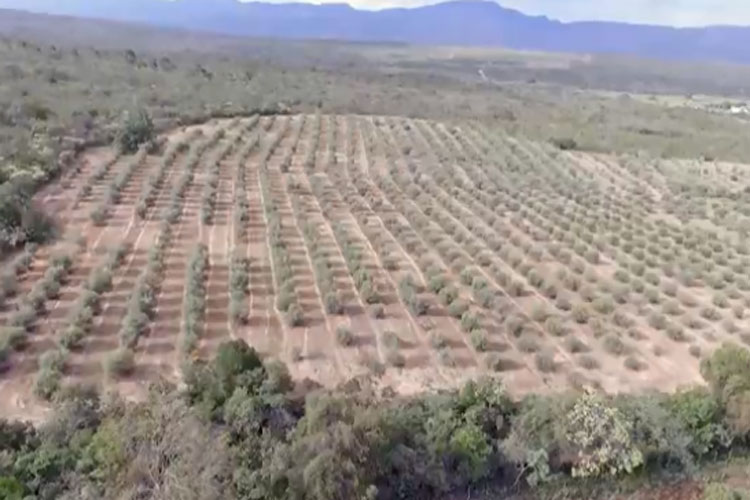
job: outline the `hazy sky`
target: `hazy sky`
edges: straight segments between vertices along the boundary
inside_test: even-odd
[[[631,22],[673,25],[680,26],[695,26],[715,24],[737,24],[750,25],[750,0],[498,0],[501,5],[517,9],[530,14],[542,14],[550,17],[567,21],[574,20],[615,20]],[[359,8],[376,9],[398,6],[414,6],[435,3],[439,0],[348,0],[343,1]],[[341,3],[342,0],[302,0],[317,3],[323,2]]]
[[[564,20],[595,19],[688,26],[714,24],[750,24],[750,1],[746,0],[504,0],[498,3],[530,13],[541,14]]]

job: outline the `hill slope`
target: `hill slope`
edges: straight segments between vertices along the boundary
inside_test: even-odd
[[[518,49],[595,53],[621,53],[669,59],[699,59],[750,62],[750,52],[743,49],[750,44],[750,28],[722,26],[699,28],[678,28],[606,22],[584,22],[564,23],[543,17],[528,16],[518,11],[504,8],[493,2],[460,0],[423,7],[386,9],[377,12],[357,10],[345,4],[315,5],[296,3],[285,4],[241,3],[236,0],[134,0],[126,2],[118,0],[0,0],[0,7],[78,16],[142,22],[158,25],[212,31],[225,34],[287,38],[320,38],[365,41],[389,41],[421,44],[501,46]]]

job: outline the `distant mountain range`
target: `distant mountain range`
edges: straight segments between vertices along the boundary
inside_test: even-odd
[[[345,4],[314,5],[299,3],[277,4],[229,0],[0,0],[0,7],[37,12],[137,22],[233,35],[303,39],[333,39],[374,42],[400,42],[416,44],[487,46],[500,46],[513,49],[589,53],[616,53],[655,58],[712,60],[750,63],[750,27],[717,26],[698,28],[681,28],[608,22],[580,22],[564,23],[544,17],[526,15],[518,11],[505,8],[492,1],[462,0],[415,8],[398,8],[375,11],[357,10]]]

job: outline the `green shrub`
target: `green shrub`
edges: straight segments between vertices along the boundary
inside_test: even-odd
[[[714,294],[712,301],[713,304],[717,307],[724,309],[729,308],[730,304],[728,299],[725,294],[719,293],[715,295]]]
[[[507,329],[508,333],[516,337],[520,336],[524,329],[527,323],[527,319],[525,317],[518,315],[510,315],[505,320],[505,325]]]
[[[395,367],[400,368],[405,366],[406,360],[402,353],[392,350],[386,351],[386,360],[388,364]]]
[[[7,250],[15,249],[24,244],[45,242],[51,237],[55,235],[54,221],[35,206],[33,198],[38,182],[29,175],[21,173],[0,182],[0,220],[3,230],[0,234],[0,248]],[[49,158],[49,164],[56,164]],[[13,158],[8,158],[13,165]],[[15,158],[16,161],[22,158]]]
[[[354,342],[354,336],[349,328],[341,324],[336,330],[336,337],[339,344],[346,347],[351,346]]]
[[[563,151],[575,150],[579,147],[577,143],[574,139],[567,137],[569,138],[554,138],[549,140],[554,146]]]
[[[0,476],[0,498],[7,500],[22,500],[27,497],[26,494],[26,489],[23,484],[14,477]]]
[[[458,290],[453,286],[445,286],[439,291],[438,297],[442,304],[446,305],[446,306],[451,304],[458,298],[459,294]]]
[[[699,459],[728,446],[731,440],[728,430],[722,421],[721,409],[718,402],[705,387],[679,391],[667,399],[665,406],[670,416],[681,428],[685,430],[689,439],[688,447],[693,456]]]
[[[462,284],[467,285],[471,285],[474,279],[475,275],[475,271],[471,268],[467,268],[460,272],[460,280]]]
[[[664,313],[672,316],[676,316],[682,314],[682,310],[678,301],[674,300],[669,300],[663,304],[662,309]]]
[[[543,285],[544,281],[541,275],[536,270],[532,269],[527,276],[527,280],[530,285],[535,288],[539,288]]]
[[[562,318],[558,316],[549,316],[544,323],[545,329],[549,334],[558,337],[565,337],[569,332],[568,328],[566,327]]]
[[[284,312],[288,311],[291,306],[296,302],[296,298],[292,287],[290,282],[290,286],[282,287],[277,296],[276,305],[280,312]]]
[[[654,286],[658,286],[659,285],[661,280],[657,274],[653,272],[647,272],[644,277],[645,281],[650,284]]]
[[[555,372],[557,368],[554,358],[554,356],[548,353],[537,353],[535,356],[535,362],[536,366],[541,372],[548,373]]]
[[[523,283],[517,280],[513,280],[506,288],[506,292],[512,297],[522,297],[525,293],[525,287]]]
[[[327,314],[338,315],[342,314],[344,310],[343,306],[340,302],[337,292],[330,292],[325,295],[324,300],[325,307]]]
[[[104,361],[104,371],[109,377],[114,378],[126,377],[133,373],[135,366],[135,358],[134,353],[131,349],[125,348],[120,348],[107,356]]]
[[[701,309],[700,313],[703,318],[710,321],[718,321],[721,317],[721,313],[716,309],[712,307],[705,307]]]
[[[560,310],[563,311],[570,311],[573,306],[570,299],[567,295],[559,295],[554,305]]]
[[[544,322],[549,315],[549,313],[544,303],[538,302],[532,307],[531,316],[532,319],[537,322]]]
[[[495,295],[494,291],[487,287],[485,287],[480,289],[474,293],[474,297],[478,304],[485,309],[489,309],[493,307],[495,302]]]
[[[733,344],[725,343],[708,358],[701,361],[701,373],[708,383],[714,395],[720,403],[725,408],[727,424],[734,434],[738,436],[747,436],[750,431],[750,419],[746,410],[750,397],[750,351]]]
[[[432,293],[438,294],[448,285],[448,281],[445,275],[436,275],[430,278],[428,287]]]
[[[73,350],[79,348],[83,339],[86,337],[87,333],[86,329],[79,325],[74,324],[67,327],[60,338],[59,341],[60,346],[66,349]]]
[[[412,276],[408,275],[399,282],[399,293],[403,301],[409,309],[414,315],[419,316],[426,314],[428,309],[428,304],[419,296],[416,285]]]
[[[625,344],[619,337],[613,334],[609,334],[603,338],[603,347],[605,351],[615,356],[621,356],[627,354],[629,351],[628,347]]]
[[[107,206],[103,205],[97,205],[90,213],[90,218],[96,226],[104,226],[108,217],[108,210]]]
[[[563,281],[565,286],[572,291],[575,292],[579,290],[582,284],[580,278],[574,275],[567,275]]]
[[[652,288],[650,287],[645,290],[644,295],[648,301],[652,304],[657,304],[661,302],[660,291],[656,288]]]
[[[635,321],[627,313],[619,311],[615,311],[612,317],[612,321],[615,325],[620,327],[627,328],[631,327]]]
[[[736,333],[740,330],[736,323],[729,318],[726,319],[722,321],[722,326],[727,333],[732,334]]]
[[[188,263],[185,279],[186,284],[183,311],[183,323],[184,329],[182,341],[182,351],[186,354],[193,352],[197,346],[199,335],[203,327],[203,322],[205,311],[206,292],[205,283],[208,264],[208,248],[202,244],[197,244],[192,251]]]
[[[671,282],[665,282],[662,287],[664,294],[671,297],[675,297],[677,294],[678,290],[677,285],[673,282],[669,281]]]
[[[635,279],[631,281],[631,287],[634,293],[643,293],[646,288],[645,283],[639,279]]]
[[[588,307],[584,303],[579,303],[574,306],[571,312],[573,320],[580,324],[584,324],[588,322],[590,318],[590,312]]]
[[[595,265],[600,263],[600,256],[598,251],[592,249],[585,252],[585,257],[588,262]]]
[[[586,354],[582,354],[577,357],[578,365],[587,370],[592,370],[599,369],[600,365],[596,358],[590,355]]]
[[[519,349],[523,352],[528,353],[533,353],[539,350],[540,347],[536,337],[527,334],[518,339],[517,345]]]
[[[238,325],[242,324],[243,325],[248,323],[250,311],[249,310],[249,306],[243,295],[241,299],[239,297],[230,301],[230,316],[233,324]]]
[[[11,314],[8,321],[9,326],[20,327],[28,331],[31,329],[36,319],[39,310],[31,304],[26,304],[22,303],[18,310]]]
[[[109,290],[112,284],[112,273],[110,269],[106,268],[98,268],[93,271],[88,280],[87,285],[88,289],[98,294],[104,293],[105,291]]]
[[[645,271],[645,266],[642,262],[634,261],[630,263],[630,269],[633,274],[640,277],[644,275]]]
[[[399,336],[395,332],[391,331],[386,331],[383,335],[383,342],[387,349],[392,350],[397,350],[401,347],[401,342]]]
[[[579,292],[580,297],[586,302],[592,303],[598,297],[594,288],[590,286],[583,286]]]
[[[738,304],[732,307],[732,311],[735,317],[735,318],[740,319],[740,320],[744,318],[745,314],[744,313],[744,306]]]
[[[359,288],[359,293],[361,298],[364,303],[369,304],[376,304],[381,301],[381,297],[377,290],[375,284],[371,280],[367,280],[362,283]]]
[[[625,358],[624,362],[624,366],[628,369],[632,371],[636,371],[636,372],[645,370],[647,367],[645,363],[632,355]]]
[[[461,318],[467,311],[469,306],[466,302],[461,299],[455,299],[448,307],[448,312],[452,317],[457,319]]]
[[[432,332],[429,338],[431,346],[435,349],[439,351],[444,350],[448,345],[448,343],[444,336],[437,332]]]
[[[470,332],[481,327],[479,320],[476,315],[469,311],[465,311],[461,318],[461,327],[464,332]]]
[[[40,365],[38,373],[34,383],[34,393],[39,397],[48,401],[59,390],[64,368],[67,358],[67,353],[62,350],[51,350],[44,353],[40,360]]]
[[[615,305],[611,297],[605,296],[601,296],[594,300],[593,305],[594,310],[601,314],[609,314],[613,312],[615,308]]]
[[[6,298],[14,296],[17,290],[18,286],[18,280],[16,271],[8,269],[4,269],[0,275],[0,301],[4,301]]]
[[[663,330],[667,327],[668,323],[667,319],[662,313],[652,312],[648,318],[648,322],[650,326],[658,330]]]
[[[488,349],[488,341],[487,336],[485,331],[477,328],[472,330],[470,334],[471,343],[474,348],[478,351],[482,352]]]
[[[382,304],[376,304],[370,309],[370,313],[373,318],[378,319],[384,319],[386,314],[384,307]]]
[[[303,312],[299,305],[295,301],[287,310],[285,316],[286,321],[288,326],[292,327],[296,327],[303,326],[304,322],[304,317]]]
[[[554,282],[546,281],[542,286],[540,290],[544,296],[552,300],[557,298],[559,292],[558,287]]]
[[[143,109],[138,110],[126,114],[124,122],[118,136],[117,141],[121,151],[127,154],[133,153],[137,151],[140,145],[150,141],[154,139],[155,129],[153,123],[147,111]]]
[[[429,307],[427,303],[424,299],[420,297],[416,294],[414,294],[405,302],[410,311],[416,316],[420,316],[425,315],[428,311]]]
[[[584,353],[590,351],[589,346],[579,338],[574,336],[571,336],[566,339],[564,343],[565,347],[569,352],[574,354],[579,353]]]
[[[577,258],[572,261],[570,266],[571,270],[577,274],[582,275],[586,270],[586,266],[585,262]]]
[[[0,346],[16,351],[20,351],[26,347],[28,341],[27,332],[22,326],[7,326],[0,329]]]
[[[643,463],[643,454],[632,441],[632,422],[628,421],[616,408],[607,405],[603,397],[595,394],[588,393],[581,396],[567,415],[566,419],[567,439],[577,452],[577,460],[571,472],[573,477],[592,478],[606,475],[614,476],[624,473],[631,473]]]
[[[719,483],[710,483],[705,487],[701,500],[746,500],[750,499],[750,493],[746,492],[741,492],[733,489],[727,485]]]

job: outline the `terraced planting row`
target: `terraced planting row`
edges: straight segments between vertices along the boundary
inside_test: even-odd
[[[208,357],[224,339],[244,338],[263,354],[288,362],[295,377],[332,385],[358,375],[370,375],[403,393],[453,385],[485,373],[504,378],[511,392],[558,390],[572,384],[612,391],[674,387],[699,381],[698,362],[725,339],[750,344],[750,250],[747,239],[750,222],[745,166],[567,152],[474,123],[450,124],[394,117],[287,115],[216,121],[171,132],[131,156],[100,149],[85,153],[56,187],[46,190],[42,203],[54,209],[64,231],[57,244],[27,248],[3,263],[0,273],[0,363],[0,398],[12,414],[51,396],[67,385],[80,382],[110,385],[127,394],[142,395],[147,382],[162,378],[177,382],[188,364]]]

